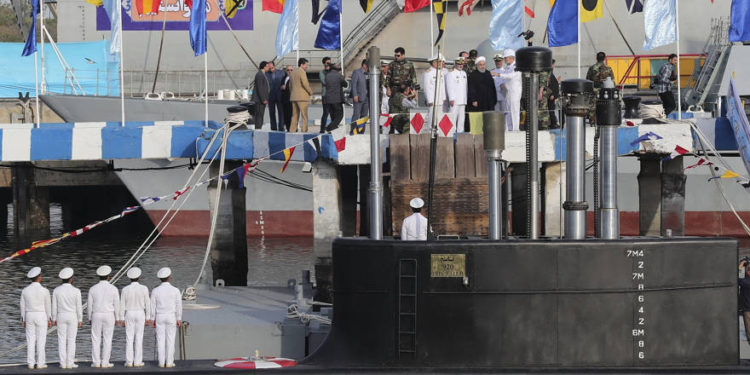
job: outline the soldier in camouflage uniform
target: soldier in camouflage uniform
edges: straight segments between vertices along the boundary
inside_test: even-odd
[[[550,71],[544,71],[539,74],[540,99],[538,106],[538,130],[548,130],[551,124],[550,112],[548,103],[552,92],[551,88],[549,87]]]
[[[397,92],[402,84],[408,85],[413,88],[417,87],[416,73],[413,64],[405,59],[405,48],[399,47],[394,50],[394,56],[396,60],[390,63],[386,77],[386,82],[392,93]]]
[[[469,52],[468,57],[469,58],[465,58],[465,64],[464,69],[466,72],[467,76],[472,72],[476,70],[476,65],[475,61],[478,55],[478,51],[473,49]]]
[[[612,68],[605,63],[606,55],[604,52],[598,52],[596,57],[597,62],[589,68],[585,79],[592,81],[594,85],[594,98],[598,97],[598,90],[607,77],[609,77],[614,81],[614,76]],[[595,124],[595,100],[594,100],[590,109],[589,118],[589,122],[591,125]]]
[[[389,114],[396,114],[392,119],[390,132],[393,133],[397,131],[401,134],[408,133],[410,128],[410,123],[409,108],[417,108],[416,97],[416,92],[412,90],[410,86],[406,85],[401,85],[398,90],[394,90],[389,100]]]

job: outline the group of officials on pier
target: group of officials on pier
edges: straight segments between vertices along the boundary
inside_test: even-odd
[[[144,329],[147,324],[155,328],[159,367],[174,367],[174,357],[176,330],[182,323],[182,300],[180,290],[170,284],[172,269],[165,267],[156,272],[161,284],[152,290],[150,295],[147,287],[139,283],[142,272],[138,267],[129,268],[127,275],[131,283],[122,289],[122,294],[110,281],[111,267],[104,265],[95,270],[100,281],[89,289],[86,305],[88,320],[91,325],[91,366],[97,368],[110,368],[114,366],[110,361],[113,334],[116,324],[126,328],[126,356],[125,367],[144,367],[142,346]],[[83,325],[83,306],[80,289],[73,286],[74,269],[67,267],[58,272],[63,284],[55,288],[51,296],[49,290],[41,285],[43,272],[40,267],[34,267],[26,275],[32,281],[21,293],[20,304],[21,316],[27,339],[27,362],[29,369],[47,369],[45,352],[48,327],[57,326],[60,368],[75,369],[75,351],[77,330]]]

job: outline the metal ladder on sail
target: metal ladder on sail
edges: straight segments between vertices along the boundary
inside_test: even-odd
[[[717,68],[722,64],[728,51],[730,50],[727,35],[728,30],[725,18],[712,19],[711,33],[707,42],[706,54],[706,58],[703,65],[697,75],[694,86],[689,91],[686,101],[696,110],[700,110],[705,102],[706,98],[710,94],[719,71]]]
[[[416,349],[417,345],[416,338],[417,310],[417,263],[416,259],[399,259],[398,300],[398,318],[397,347],[399,359],[416,359]]]
[[[347,63],[360,54],[367,48],[369,44],[401,11],[396,1],[382,1],[377,4],[346,38],[343,44],[343,48],[344,62]]]

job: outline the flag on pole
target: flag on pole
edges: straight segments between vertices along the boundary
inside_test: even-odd
[[[136,0],[135,3],[137,12],[140,17],[144,14],[158,14],[159,10],[160,0]]]
[[[339,50],[341,47],[340,29],[341,11],[341,0],[330,0],[325,12],[321,20],[321,24],[313,47],[328,50]]]
[[[581,22],[589,22],[599,18],[603,17],[603,4],[604,0],[582,0],[581,3],[581,13],[580,11]]]
[[[625,0],[627,9],[629,13],[633,14],[639,12],[643,12],[643,5],[642,0]]]
[[[97,6],[97,7],[102,5],[103,1],[101,0],[86,0],[86,2],[92,5]]]
[[[552,6],[547,25],[548,29],[549,47],[556,47],[565,46],[577,43],[578,38],[577,23],[578,12],[577,7],[577,0],[550,0]]]
[[[297,8],[298,4],[298,0],[287,0],[284,4],[284,8],[278,25],[275,45],[277,57],[281,58],[290,52],[299,48],[299,22]]]
[[[467,16],[470,16],[472,11],[472,7],[476,4],[475,3],[476,0],[463,0],[463,1],[460,5],[458,11],[458,15],[461,16],[463,15],[464,11],[466,12]]]
[[[418,10],[427,6],[430,5],[430,0],[405,0],[403,11],[406,12],[412,12]]]
[[[750,2],[743,0],[733,0],[731,7],[731,23],[729,31],[729,42],[742,42],[750,40]]]
[[[367,13],[371,10],[374,0],[360,0],[360,4],[364,12]]]
[[[195,56],[200,56],[207,51],[206,17],[206,0],[194,0],[190,5],[191,12],[190,13],[190,20],[189,27],[190,43]]]
[[[525,4],[524,5],[524,12],[531,18],[535,18],[535,14],[534,10],[535,6],[535,0],[533,0],[532,6],[530,8],[526,3],[530,0],[524,0]]]
[[[650,50],[657,47],[670,44],[676,42],[677,38],[676,31],[676,0],[661,0],[659,1],[647,1],[644,5],[645,38],[643,46],[643,50]]]
[[[523,32],[523,13],[524,5],[522,0],[492,0],[492,5],[493,9],[489,26],[489,40],[493,49],[498,50],[506,48],[518,49],[524,46],[524,38],[518,35]]]
[[[32,9],[31,14],[31,22],[29,34],[22,52],[22,56],[28,56],[35,53],[37,51],[36,34],[36,25],[37,15],[39,12],[39,0],[31,0]]]
[[[295,147],[291,147],[283,150],[284,158],[285,162],[282,167],[281,169],[281,173],[283,173],[287,167],[295,150]]]
[[[285,6],[285,0],[262,0],[262,11],[270,11],[276,13],[282,13]]]
[[[437,19],[439,33],[434,43],[435,46],[437,46],[443,35],[445,30],[446,20],[447,0],[433,0],[433,5],[435,14]]]
[[[121,43],[121,35],[120,14],[117,7],[121,5],[119,0],[103,0],[102,4],[110,22],[111,28],[109,47],[109,53],[113,55],[120,53]],[[158,1],[157,6],[158,8]]]
[[[317,24],[323,14],[320,10],[320,0],[313,0],[311,1],[312,9],[312,18],[311,22],[314,24]]]

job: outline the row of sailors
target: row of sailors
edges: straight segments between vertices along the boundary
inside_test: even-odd
[[[181,326],[182,314],[182,303],[180,290],[170,284],[171,270],[167,267],[162,268],[156,273],[161,282],[150,294],[147,287],[139,283],[142,271],[135,266],[126,272],[131,284],[123,288],[121,296],[116,287],[109,282],[112,269],[108,266],[101,266],[95,271],[100,281],[89,289],[87,301],[88,320],[91,325],[92,357],[92,368],[109,368],[114,366],[110,362],[112,339],[115,325],[120,324],[126,329],[126,367],[140,367],[144,366],[142,348],[144,327],[149,324],[156,329],[158,361],[160,367],[174,367],[174,345],[177,327]],[[33,281],[21,293],[20,304],[22,324],[25,328],[27,341],[27,361],[29,369],[43,369],[47,367],[45,353],[47,329],[53,325],[57,325],[60,367],[64,369],[73,369],[79,367],[74,363],[77,329],[82,327],[83,319],[81,291],[72,285],[74,270],[68,267],[61,270],[58,277],[64,282],[54,289],[51,297],[48,289],[41,285],[42,277],[41,268],[33,267],[26,276]]]
[[[445,60],[442,54],[437,54],[431,58],[431,66],[422,76],[425,99],[429,108],[438,103],[436,110],[438,120],[442,118],[444,114],[448,114],[455,126],[451,133],[464,131],[465,120],[465,112],[493,110],[505,112],[507,130],[519,130],[520,114],[520,107],[522,92],[522,77],[520,72],[515,71],[515,50],[507,49],[501,54],[496,54],[494,58],[496,68],[491,70],[486,69],[486,59],[480,56],[476,60],[477,74],[484,74],[487,70],[493,79],[496,101],[485,106],[482,102],[486,97],[482,92],[479,81],[474,88],[464,69],[465,61],[463,57],[459,57],[454,60],[454,70],[448,71],[444,66]],[[437,90],[437,100],[435,85],[439,68],[441,77],[444,81],[444,85]],[[428,113],[427,124],[431,123],[432,109]]]

